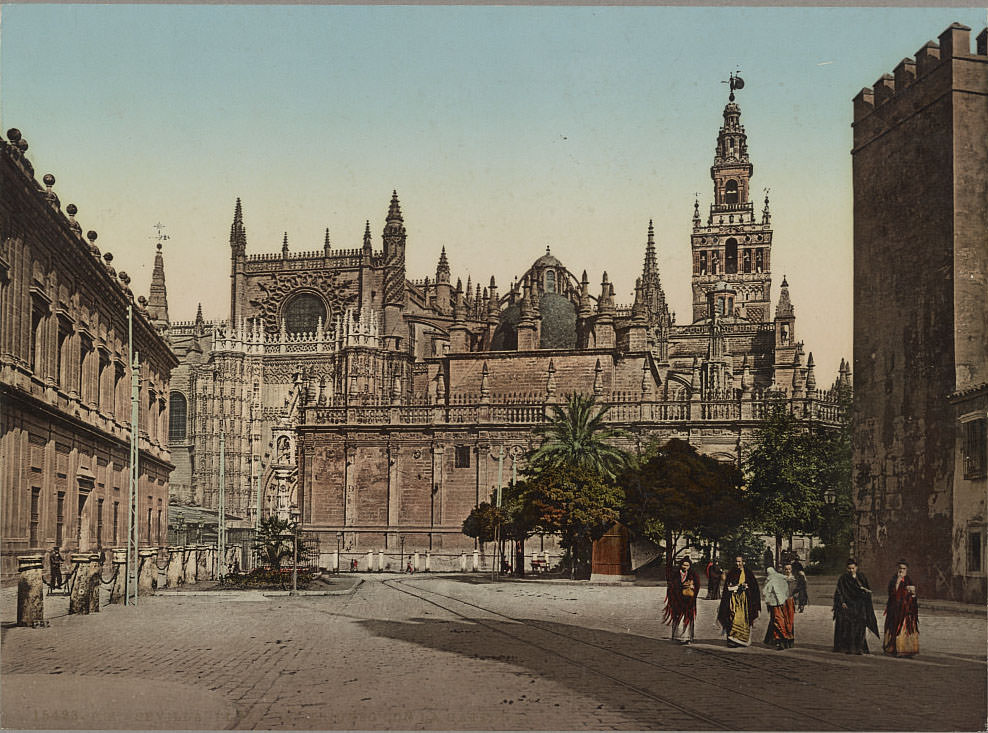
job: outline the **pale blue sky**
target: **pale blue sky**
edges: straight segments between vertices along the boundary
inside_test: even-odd
[[[99,243],[146,293],[153,253],[152,224],[167,226],[166,267],[172,320],[191,319],[200,300],[207,318],[226,318],[229,310],[229,228],[235,197],[243,198],[249,252],[277,251],[287,229],[292,250],[319,249],[328,226],[334,247],[358,247],[368,218],[377,244],[392,188],[398,188],[408,231],[408,275],[433,277],[440,247],[446,245],[454,275],[486,282],[493,273],[503,288],[549,246],[577,275],[585,268],[595,284],[606,268],[621,302],[630,302],[650,217],[655,221],[663,285],[680,324],[690,320],[689,239],[694,191],[705,211],[710,201],[709,167],[728,89],[720,81],[738,66],[748,85],[738,95],[755,170],[752,191],[772,188],[774,296],[785,273],[797,311],[797,335],[817,357],[819,383],[830,384],[841,357],[851,354],[851,97],[957,20],[981,31],[985,9],[835,8],[189,6],[15,5],[3,6],[0,42],[0,112],[3,129],[20,128],[39,177],[51,171],[63,206],[75,202],[83,228],[99,231]]]

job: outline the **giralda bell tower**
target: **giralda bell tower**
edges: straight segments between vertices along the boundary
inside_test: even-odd
[[[716,316],[726,318],[735,317],[753,322],[771,321],[771,278],[770,271],[772,234],[767,192],[764,201],[764,207],[757,221],[750,195],[750,181],[754,170],[748,155],[746,132],[740,121],[741,110],[735,101],[735,91],[743,88],[744,83],[739,76],[732,74],[729,81],[731,92],[723,113],[724,123],[719,131],[713,165],[710,170],[714,186],[713,198],[706,224],[701,223],[699,201],[695,201],[692,236],[693,273],[692,278],[694,323],[711,317],[711,308],[725,309],[725,301],[733,312],[718,312]],[[723,290],[722,282],[736,292],[732,301],[718,300],[715,306],[708,294],[715,289]]]

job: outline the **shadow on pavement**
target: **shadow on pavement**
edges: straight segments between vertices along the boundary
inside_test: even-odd
[[[813,657],[766,648],[757,639],[749,649],[727,649],[719,639],[702,639],[696,647],[682,646],[668,640],[531,619],[518,619],[518,623],[487,619],[481,621],[416,618],[408,620],[364,620],[357,623],[375,635],[477,660],[500,662],[567,688],[629,718],[642,728],[803,730],[868,729],[917,730],[979,729],[985,718],[983,678],[959,679],[953,675],[935,676],[915,666],[882,663],[876,656],[848,657],[820,644],[797,645],[797,650],[808,651]],[[863,719],[861,709],[847,705],[847,691],[865,681],[872,687],[875,678],[881,678],[882,707]],[[963,710],[944,706],[942,701],[966,695],[974,702]],[[700,699],[717,699],[718,705],[699,704]],[[745,711],[740,720],[735,713]]]

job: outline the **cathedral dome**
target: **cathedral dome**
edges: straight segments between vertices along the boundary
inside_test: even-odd
[[[539,309],[542,319],[540,343],[540,347],[544,349],[576,349],[576,323],[577,317],[575,305],[567,298],[558,294],[547,294],[541,297]]]
[[[550,253],[550,249],[547,245],[546,250],[546,254],[537,259],[533,265],[533,268],[562,267],[562,263]]]
[[[545,294],[540,298],[539,307],[541,322],[539,349],[576,349],[576,307],[567,297],[557,294]],[[517,349],[517,327],[521,317],[521,310],[519,304],[513,304],[503,310],[491,344],[491,351],[507,351]]]

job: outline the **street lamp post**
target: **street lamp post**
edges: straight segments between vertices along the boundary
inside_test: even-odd
[[[404,572],[404,554],[405,536],[400,534],[400,553],[399,572]]]
[[[499,513],[501,505],[503,472],[503,460],[505,456],[504,446],[500,446],[498,453],[491,452],[491,456],[498,459],[498,481],[496,489],[496,520],[494,536],[494,550],[492,558],[492,582],[496,582],[498,567],[497,569],[500,541],[500,518]]]
[[[829,546],[833,539],[833,528],[836,499],[836,493],[833,489],[828,487],[824,494],[824,500],[827,507],[827,530],[828,536],[826,542]],[[828,551],[828,555],[831,553]]]
[[[298,553],[298,532],[300,513],[297,509],[293,509],[291,513],[293,521],[293,560],[292,583],[292,591],[291,595],[297,595],[297,575]]]
[[[339,573],[342,567],[342,560],[341,555],[343,536],[343,532],[336,532],[337,544],[336,567],[336,572]]]

